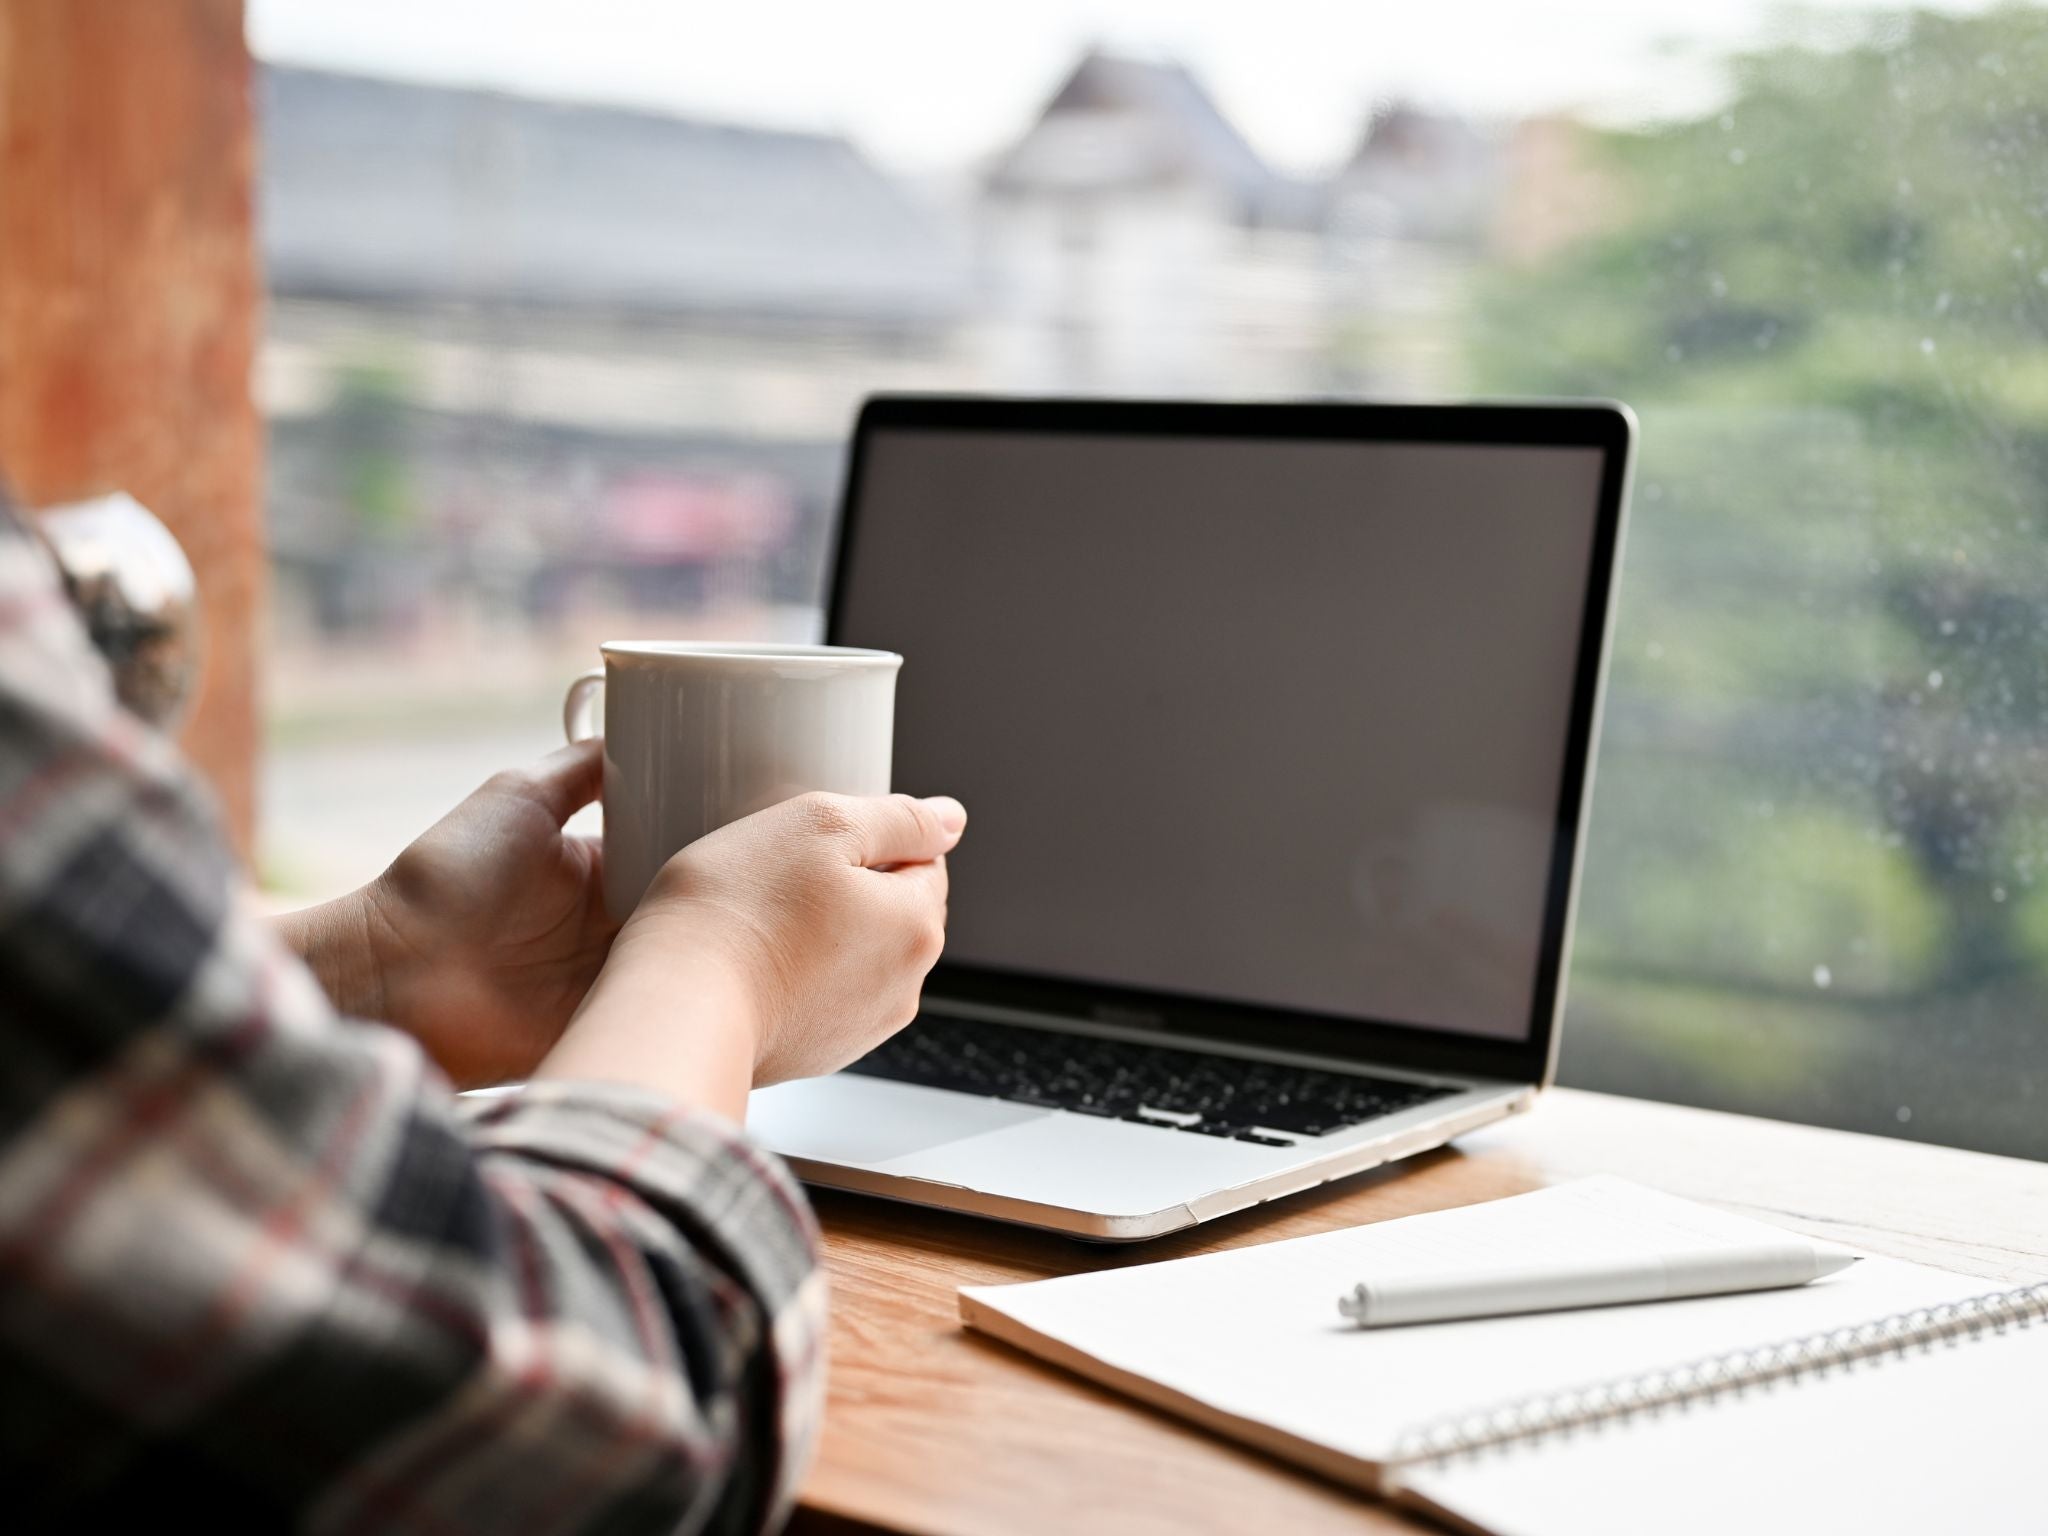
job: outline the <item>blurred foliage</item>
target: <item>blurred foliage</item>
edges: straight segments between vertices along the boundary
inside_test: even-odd
[[[1592,830],[1567,1061],[1584,1081],[1638,1047],[1627,1031],[1696,1042],[1711,997],[1725,1016],[1768,1005],[1778,1023],[1754,1050],[1700,1051],[1688,1097],[1753,1106],[1762,1079],[1812,1088],[1862,1052],[1889,1062],[1871,1081],[1910,1084],[1952,1041],[1902,1038],[1917,1005],[1998,996],[2006,1045],[1984,1062],[1980,1094],[2026,1100],[2041,1075],[2037,977],[2048,964],[2048,899],[2034,884],[2048,854],[2048,177],[2048,16],[2011,7],[1966,18],[1921,12],[1864,17],[1848,35],[1747,53],[1731,61],[1727,101],[1697,120],[1582,134],[1584,169],[1608,189],[1606,218],[1540,259],[1481,277],[1471,329],[1472,372],[1488,392],[1614,395],[1637,407],[1644,430]],[[2048,1135],[2028,1117],[1977,1141],[2048,1156]]]
[[[357,530],[372,537],[393,538],[410,530],[419,514],[411,481],[410,419],[414,391],[404,369],[390,361],[356,361],[339,370],[334,408],[337,454],[345,481],[344,498]]]
[[[1704,977],[1735,991],[1797,986],[1861,998],[1919,989],[1936,976],[1949,948],[1948,914],[1903,850],[1872,837],[1856,816],[1831,798],[1780,803],[1757,795],[1757,776],[1716,761],[1645,761],[1604,783],[1595,824],[1596,857],[1606,871],[1626,870],[1625,878],[1601,882],[1602,897],[1626,896],[1589,906],[1578,949],[1580,964],[1619,975],[1660,976],[1695,985]],[[1613,846],[1625,837],[1635,845],[1623,852]]]

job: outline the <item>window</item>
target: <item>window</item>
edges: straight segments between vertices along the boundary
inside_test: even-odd
[[[358,879],[490,769],[549,745],[559,688],[614,634],[813,634],[841,443],[860,395],[892,387],[1258,395],[1606,394],[1634,403],[1645,426],[1563,1058],[1567,1082],[2035,1156],[2048,1148],[2048,198],[2048,24],[2024,6],[1898,13],[1722,7],[1705,34],[1683,6],[1611,7],[1567,47],[1505,0],[1469,0],[1424,18],[1124,6],[1104,47],[1061,8],[989,13],[990,43],[915,52],[912,6],[884,7],[855,34],[791,7],[703,42],[730,67],[662,82],[656,48],[547,47],[560,13],[539,5],[440,7],[433,27],[386,6],[253,5],[263,75],[265,248],[273,296],[259,386],[269,420],[277,600],[265,850],[271,880],[310,893]],[[780,80],[806,27],[845,43],[829,101],[808,110]],[[679,25],[619,0],[612,33]],[[816,126],[835,111],[875,129],[863,137]]]

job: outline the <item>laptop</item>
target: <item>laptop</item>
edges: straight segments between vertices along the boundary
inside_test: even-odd
[[[807,1182],[1110,1241],[1150,1238],[1410,1155],[1527,1108],[1553,1073],[1635,422],[1620,404],[1389,406],[884,397],[865,404],[853,439],[829,608],[830,642],[899,651],[895,787],[962,798],[971,824],[952,858],[948,942],[910,1026],[840,1074],[756,1091],[748,1126]]]

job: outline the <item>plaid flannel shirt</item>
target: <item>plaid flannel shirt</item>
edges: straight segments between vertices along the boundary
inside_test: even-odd
[[[821,1399],[823,1290],[810,1212],[786,1170],[723,1121],[629,1089],[556,1081],[488,1102],[458,1100],[407,1036],[342,1019],[248,903],[203,796],[169,743],[123,712],[38,543],[0,510],[0,1489],[8,1528],[150,1529],[166,1516],[202,1519],[210,1528],[443,1533],[750,1529],[781,1518],[806,1459]]]

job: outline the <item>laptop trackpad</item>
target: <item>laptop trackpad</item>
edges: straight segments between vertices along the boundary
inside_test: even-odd
[[[1043,1109],[857,1075],[841,1074],[830,1077],[795,1081],[750,1094],[746,1128],[754,1138],[780,1155],[846,1164],[875,1164],[1037,1119],[1051,1112]]]

